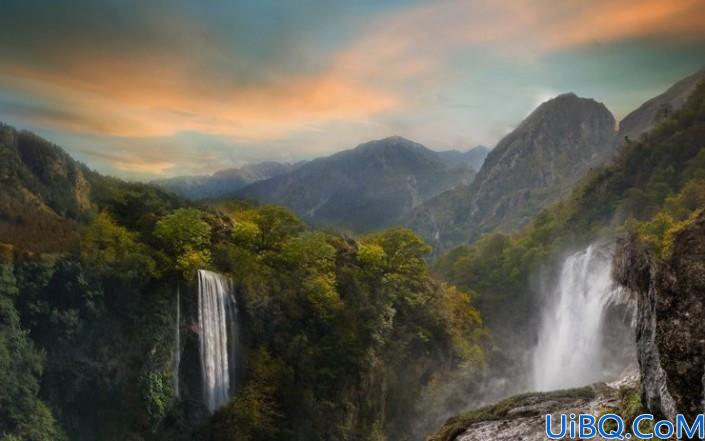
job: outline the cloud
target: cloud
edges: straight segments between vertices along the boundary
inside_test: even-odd
[[[367,139],[398,133],[441,147],[480,142],[491,144],[501,128],[517,123],[535,101],[574,85],[566,80],[556,86],[541,75],[557,75],[556,62],[546,69],[542,64],[553,55],[630,40],[668,42],[705,41],[705,3],[701,0],[507,0],[437,1],[392,8],[376,7],[373,19],[350,18],[352,5],[343,14],[333,8],[319,14],[313,5],[287,6],[287,13],[278,15],[263,6],[224,4],[201,8],[182,1],[167,8],[130,0],[78,1],[71,7],[52,7],[39,0],[10,1],[4,17],[0,15],[0,99],[1,117],[60,134],[113,169],[132,174],[167,174],[218,167],[226,161],[308,157],[347,147]],[[100,149],[118,149],[122,153],[98,158]],[[202,139],[183,137],[193,133],[203,135]]]
[[[54,111],[37,112],[33,119],[70,131],[119,136],[164,136],[184,131],[190,131],[231,136],[238,139],[261,139],[281,137],[292,131],[339,119],[358,118],[393,108],[400,101],[384,91],[365,86],[331,72],[290,78],[254,88],[195,74],[196,67],[181,59],[161,57],[155,54],[142,59],[117,59],[107,56],[86,56],[67,64],[59,71],[33,69],[5,62],[0,64],[0,81],[34,98],[40,97],[57,103],[58,108],[72,108],[71,120]]]
[[[705,3],[701,0],[598,0],[587,2],[580,0],[508,0],[502,1],[476,0],[472,1],[452,1],[428,3],[393,16],[380,19],[362,33],[363,37],[340,55],[339,60],[341,68],[366,78],[399,80],[445,68],[459,51],[474,48],[503,54],[508,57],[530,59],[553,52],[601,42],[642,38],[705,39]]]

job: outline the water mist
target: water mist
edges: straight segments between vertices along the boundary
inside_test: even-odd
[[[533,354],[533,389],[543,391],[582,386],[605,379],[605,360],[609,355],[604,348],[605,332],[605,317],[609,306],[620,298],[620,292],[614,285],[611,275],[611,256],[598,246],[592,245],[586,249],[569,256],[563,264],[557,284],[544,308],[538,343]]]

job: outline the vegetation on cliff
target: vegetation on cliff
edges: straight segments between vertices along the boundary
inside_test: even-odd
[[[628,228],[638,230],[647,240],[667,249],[669,232],[705,205],[705,109],[705,83],[701,83],[682,107],[636,142],[626,144],[611,164],[591,171],[578,185],[569,198],[542,212],[531,224],[515,235],[495,234],[486,236],[473,245],[456,248],[440,259],[434,270],[440,277],[459,287],[476,293],[476,302],[490,328],[513,327],[524,330],[535,306],[531,276],[538,273],[541,267],[566,250],[583,246],[599,237],[613,237]]]
[[[282,208],[233,202],[194,207],[149,185],[127,183],[101,176],[69,161],[85,181],[87,202],[84,211],[71,220],[57,205],[50,216],[73,223],[78,240],[53,241],[50,250],[3,234],[0,292],[0,366],[2,440],[57,440],[65,434],[71,440],[177,439],[250,440],[318,439],[401,440],[413,438],[417,416],[424,415],[444,384],[462,370],[470,388],[475,370],[482,367],[489,338],[469,294],[432,279],[425,258],[430,248],[409,230],[395,229],[356,240],[346,236],[309,230],[296,216]],[[176,397],[174,385],[174,305],[177,283],[187,287],[199,268],[213,269],[234,278],[242,321],[245,369],[234,399],[211,418],[194,394]],[[56,147],[36,140],[37,145],[51,153]]]

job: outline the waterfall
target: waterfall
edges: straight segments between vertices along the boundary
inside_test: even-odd
[[[180,292],[178,280],[177,279],[176,298],[176,313],[175,336],[175,356],[174,377],[175,396],[180,399],[179,378],[179,374],[181,358],[180,330]]]
[[[596,246],[592,245],[586,249],[570,256],[564,262],[557,285],[545,308],[539,335],[539,341],[533,355],[533,385],[535,390],[543,391],[582,386],[604,379],[604,359],[603,343],[605,314],[608,306],[619,297],[620,291],[614,287],[611,276],[611,257],[603,250]]]
[[[202,380],[202,386],[205,404],[212,413],[228,401],[232,393],[231,384],[231,377],[234,371],[236,352],[236,329],[235,324],[237,317],[236,305],[231,280],[217,273],[204,270],[198,270],[198,310],[200,341],[200,353]]]

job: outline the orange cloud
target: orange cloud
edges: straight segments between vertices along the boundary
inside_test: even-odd
[[[238,82],[235,74],[212,70],[206,59],[226,64],[238,55],[214,45],[205,45],[206,56],[195,58],[165,48],[164,52],[132,47],[132,53],[121,54],[96,52],[89,44],[68,48],[44,67],[0,60],[0,84],[33,98],[39,98],[55,108],[22,115],[38,124],[72,132],[125,137],[163,137],[186,131],[218,135],[242,141],[276,140],[300,131],[316,130],[331,122],[372,120],[375,115],[408,107],[408,101],[399,97],[440,83],[456,53],[465,48],[477,48],[516,59],[533,59],[544,54],[594,42],[647,37],[686,38],[705,35],[705,3],[701,0],[562,0],[477,0],[426,3],[396,15],[383,17],[359,32],[361,37],[322,61],[323,69],[306,75],[268,72],[266,78],[256,78],[247,83]],[[201,35],[204,31],[178,22],[167,25],[180,29],[179,35]],[[156,170],[167,170],[166,162],[152,161]]]
[[[610,1],[603,0],[597,3],[597,7],[584,10],[564,22],[555,22],[545,30],[544,35],[548,47],[560,48],[588,43],[595,41],[610,41],[629,38],[654,37],[687,37],[693,35],[704,35],[705,23],[705,4],[700,0],[632,0]]]
[[[84,54],[76,58],[69,59],[61,70],[40,69],[0,62],[0,81],[26,93],[53,101],[62,108],[71,108],[71,118],[59,117],[53,112],[35,115],[34,121],[71,131],[118,136],[165,136],[184,131],[193,131],[248,140],[256,140],[281,137],[292,131],[302,130],[335,120],[361,118],[390,109],[399,104],[399,100],[385,91],[359,83],[340,72],[327,71],[309,76],[294,76],[253,86],[242,86],[231,80],[220,77],[182,58],[151,54],[137,55],[130,58],[119,58],[108,55]]]
[[[113,165],[119,170],[126,172],[139,173],[153,175],[162,175],[175,166],[176,164],[172,162],[162,161],[138,161],[140,160],[128,161],[118,160],[113,162]]]
[[[372,24],[356,43],[341,53],[338,59],[339,69],[354,72],[361,78],[397,81],[435,72],[441,74],[457,49],[476,47],[515,59],[530,58],[599,41],[604,42],[634,38],[705,38],[705,3],[701,0],[599,0],[587,2],[583,0],[509,0],[503,1],[478,0],[474,1],[453,1],[428,3]]]

